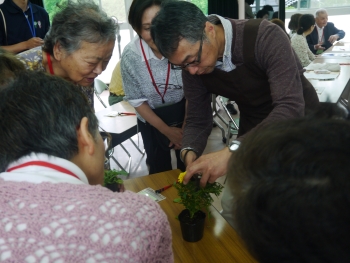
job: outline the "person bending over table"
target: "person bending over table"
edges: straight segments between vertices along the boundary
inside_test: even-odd
[[[130,8],[128,19],[130,24],[138,34],[131,43],[126,46],[123,52],[121,62],[121,71],[126,100],[136,109],[138,121],[138,126],[141,133],[147,157],[146,163],[149,167],[150,174],[166,171],[172,169],[171,158],[171,147],[175,148],[175,153],[177,160],[177,168],[184,171],[185,167],[179,156],[180,150],[182,143],[182,127],[185,115],[185,103],[181,73],[181,71],[173,70],[167,59],[162,56],[155,45],[150,34],[151,21],[159,10],[163,0],[134,0]]]
[[[336,28],[332,22],[328,22],[328,15],[326,9],[320,9],[315,12],[316,25],[314,29],[311,34],[307,36],[307,40],[310,50],[315,54],[319,54],[331,47],[335,41],[342,39],[345,35],[345,32]]]
[[[349,176],[350,136],[350,122],[336,118],[328,119],[318,119],[304,118],[278,122],[257,131],[247,137],[230,161],[228,175],[231,179],[228,185],[234,191],[236,208],[234,209],[235,229],[240,234],[252,255],[261,263],[282,262],[348,262],[350,255],[348,247],[350,240],[350,198],[349,194],[350,184]]]
[[[1,196],[0,207],[3,227],[0,228],[1,244],[6,247],[6,258],[2,252],[2,259],[12,262],[38,262],[43,261],[80,262],[173,262],[171,232],[167,217],[158,204],[149,198],[131,192],[115,193],[102,186],[104,173],[105,145],[98,128],[98,122],[84,95],[79,88],[59,77],[51,76],[42,72],[22,71],[16,80],[0,91],[0,111],[2,115],[0,123],[0,190]]]
[[[306,38],[313,30],[315,26],[315,20],[313,15],[309,14],[305,14],[300,17],[298,27],[297,34],[294,34],[291,40],[291,44],[295,52],[300,60],[302,67],[306,67],[315,59],[315,55],[311,52],[307,43]]]
[[[94,109],[94,98],[93,87],[94,79],[105,70],[112,55],[116,37],[116,25],[113,19],[107,16],[105,12],[101,11],[97,5],[92,2],[76,2],[69,1],[66,6],[56,13],[53,19],[51,27],[45,38],[43,47],[34,48],[16,55],[26,66],[28,70],[43,71],[61,77],[79,86],[87,97],[90,105]]]
[[[194,4],[184,1],[176,1],[163,4],[159,12],[152,22],[151,33],[159,52],[166,56],[174,67],[183,69],[182,73],[185,94],[188,104],[186,123],[184,130],[181,155],[187,167],[186,182],[196,173],[202,173],[201,185],[205,185],[207,181],[213,183],[217,178],[226,174],[228,161],[233,152],[239,145],[245,135],[256,128],[275,121],[299,117],[304,115],[305,109],[311,109],[318,106],[318,98],[315,90],[303,75],[303,69],[291,46],[288,36],[274,24],[266,20],[233,20],[214,15],[207,17]],[[212,93],[227,97],[236,102],[240,110],[240,118],[238,138],[222,150],[201,156],[205,147],[212,128],[212,114],[211,103]],[[223,215],[229,223],[233,224],[231,219],[232,201],[233,197],[229,189],[225,188],[222,201],[223,209]],[[191,24],[187,21],[191,16]]]

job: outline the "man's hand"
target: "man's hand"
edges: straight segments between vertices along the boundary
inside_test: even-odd
[[[317,44],[314,46],[315,50],[325,50],[325,47],[321,46],[323,45],[319,43],[320,44]]]
[[[187,161],[191,156],[191,152],[188,153],[186,157],[187,168],[186,169],[187,172],[184,178],[185,185],[193,175],[198,173],[203,175],[200,182],[200,184],[203,188],[207,182],[214,183],[216,179],[226,174],[227,170],[228,161],[232,154],[226,146],[224,149],[217,152],[207,154],[202,156],[193,162],[187,163]]]
[[[37,47],[43,45],[44,43],[43,39],[42,39],[38,37],[34,37],[30,39],[26,41],[25,41],[27,49],[29,49]]]
[[[337,41],[339,37],[336,33],[335,35],[331,35],[328,40],[332,45],[335,41]]]
[[[181,149],[182,141],[183,132],[181,128],[173,127],[169,127],[165,135],[170,141],[169,147],[172,147],[174,144],[174,149]]]

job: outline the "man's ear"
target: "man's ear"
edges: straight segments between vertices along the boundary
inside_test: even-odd
[[[79,152],[86,153],[90,155],[93,155],[95,151],[95,141],[93,135],[89,132],[88,127],[88,119],[87,117],[83,117],[81,120],[80,125],[77,130],[77,136],[78,142]]]
[[[63,58],[64,52],[64,51],[59,43],[58,42],[54,45],[53,50],[53,55],[56,60],[59,61]]]
[[[206,21],[205,25],[205,29],[204,29],[207,36],[209,35],[215,37],[216,37],[216,35],[215,26],[211,23],[208,21]]]

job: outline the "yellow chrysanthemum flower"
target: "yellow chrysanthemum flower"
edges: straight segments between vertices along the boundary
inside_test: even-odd
[[[179,174],[178,178],[178,182],[181,183],[182,183],[185,175],[186,175],[186,171],[184,172]]]

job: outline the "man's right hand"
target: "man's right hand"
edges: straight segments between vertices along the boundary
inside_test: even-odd
[[[325,47],[322,46],[322,44],[317,44],[314,46],[315,50],[325,50]]]
[[[43,45],[44,43],[43,39],[42,39],[38,37],[34,37],[30,39],[26,41],[25,41],[27,49],[30,49]]]

